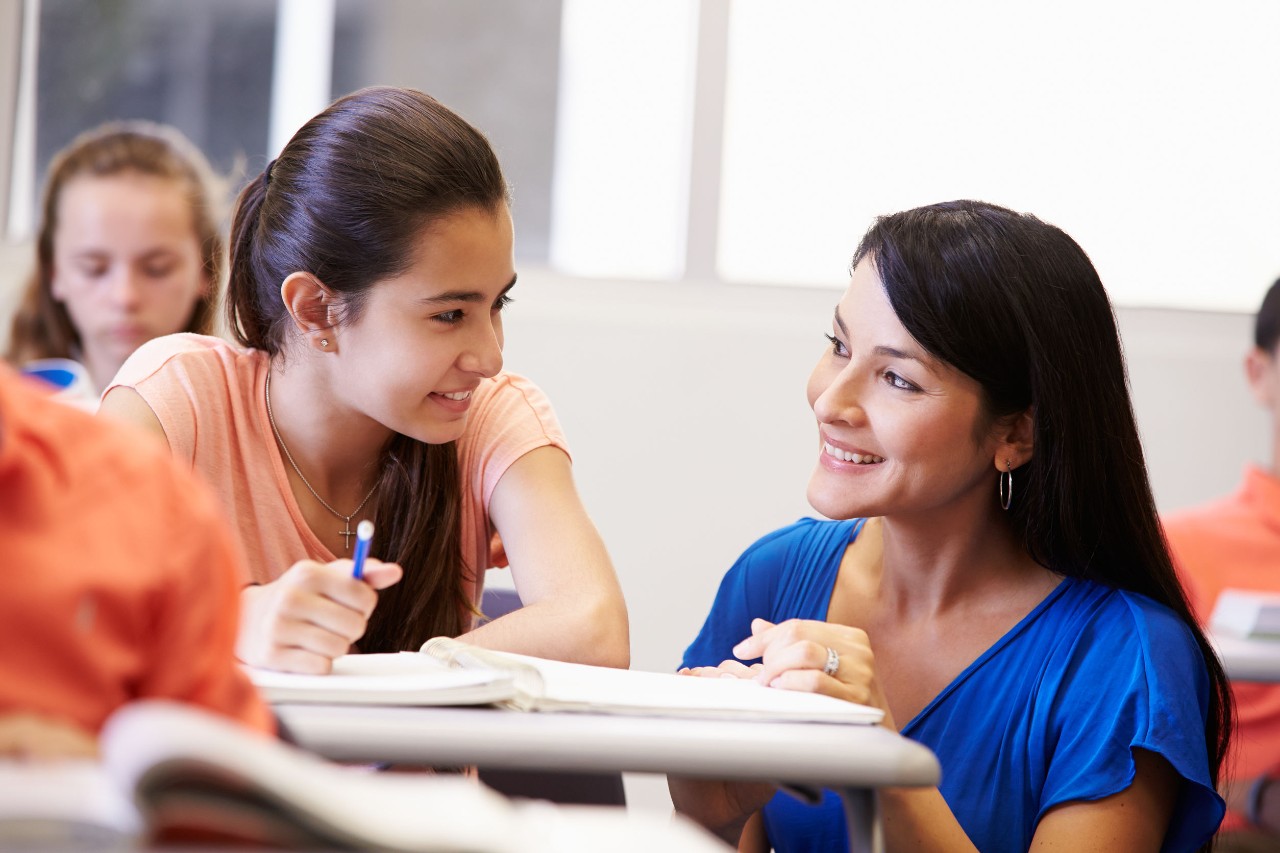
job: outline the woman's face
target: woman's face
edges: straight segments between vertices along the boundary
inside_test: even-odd
[[[135,348],[152,338],[185,330],[197,302],[209,289],[190,203],[179,181],[130,172],[106,177],[84,176],[73,178],[64,185],[57,200],[57,221],[53,237],[52,294],[63,303],[81,337],[86,363],[98,384],[104,384]]]
[[[431,444],[458,440],[465,427],[474,392],[483,378],[495,376],[502,368],[503,329],[502,311],[515,280],[512,219],[504,204],[495,209],[468,208],[422,230],[412,264],[404,273],[373,285],[358,318],[336,330],[341,357],[334,364],[335,391],[350,406],[392,430]]]
[[[931,357],[909,334],[895,315],[871,259],[862,259],[853,272],[850,285],[836,308],[831,346],[814,369],[808,385],[808,398],[817,418],[820,436],[818,459],[807,493],[813,507],[830,518],[922,515],[962,501],[995,501],[997,476],[993,463],[1000,444],[977,437],[990,421],[984,413],[980,386],[971,378]]]

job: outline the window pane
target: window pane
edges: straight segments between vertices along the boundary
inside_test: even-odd
[[[336,8],[333,83],[335,97],[368,85],[403,85],[421,89],[448,105],[485,133],[495,147],[512,190],[517,256],[526,261],[545,261],[548,256],[559,64],[561,0],[339,0]]]
[[[843,284],[848,257],[873,216],[916,205],[961,197],[978,198],[1029,211],[1064,228],[1090,253],[1114,299],[1119,303],[1251,309],[1280,268],[1275,236],[1280,233],[1280,163],[1273,150],[1280,131],[1280,68],[1274,61],[1274,34],[1280,31],[1280,5],[1261,0],[1203,5],[1085,1],[1065,6],[994,0],[961,4],[923,0],[884,4],[799,0],[785,5],[737,0],[731,21],[720,264],[723,276],[735,280]]]
[[[81,132],[110,119],[149,119],[175,125],[206,153],[215,169],[226,175],[247,159],[247,169],[261,169],[266,147],[276,6],[275,0],[220,0],[216,3],[188,3],[169,0],[116,0],[88,3],[77,0],[41,0],[40,8],[36,127],[37,167],[40,184],[53,154]]]

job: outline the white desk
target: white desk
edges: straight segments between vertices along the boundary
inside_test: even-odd
[[[1210,634],[1208,638],[1219,654],[1229,679],[1237,681],[1280,683],[1280,640],[1264,639],[1246,639],[1224,634]]]
[[[841,792],[850,829],[851,851],[871,853],[875,818],[874,788],[890,786],[936,786],[941,770],[931,750],[878,726],[749,722],[558,713],[527,713],[485,708],[421,708],[373,706],[277,705],[274,709],[301,746],[334,760],[369,762],[378,761],[592,772],[611,771],[658,773],[714,779],[778,782],[806,789],[828,787]]]

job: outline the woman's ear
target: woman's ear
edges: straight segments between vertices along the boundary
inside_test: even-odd
[[[994,463],[997,470],[1002,471],[1015,469],[1027,463],[1033,457],[1035,424],[1034,407],[1029,407],[1022,412],[999,419],[996,426],[998,443],[994,457]]]
[[[318,278],[308,272],[293,272],[285,279],[280,290],[282,300],[291,317],[295,330],[308,347],[324,352],[337,352],[336,324],[334,320],[336,305],[335,297]]]

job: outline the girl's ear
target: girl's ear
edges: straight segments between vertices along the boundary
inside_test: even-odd
[[[994,456],[994,466],[1000,471],[1012,470],[1025,464],[1033,457],[1035,424],[1034,407],[1029,407],[1024,411],[1014,415],[999,419],[996,426],[998,443]]]
[[[1254,347],[1248,353],[1245,360],[1246,376],[1251,390],[1256,400],[1265,408],[1270,408],[1275,402],[1273,396],[1276,383],[1270,380],[1280,367],[1276,362],[1276,358],[1264,350]]]
[[[334,320],[336,301],[333,295],[316,276],[306,272],[293,272],[285,279],[280,288],[282,300],[291,317],[295,330],[310,348],[323,352],[337,352],[336,326]]]

